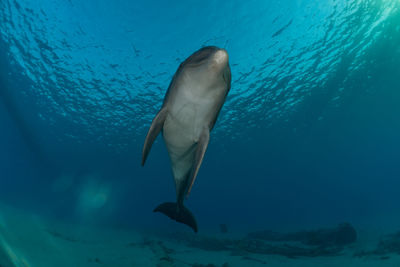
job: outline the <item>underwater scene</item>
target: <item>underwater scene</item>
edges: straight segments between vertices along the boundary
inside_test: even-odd
[[[0,267],[109,266],[204,267],[274,266],[279,267],[400,266],[400,0],[252,0],[244,1],[201,0],[144,1],[112,0],[0,0]]]

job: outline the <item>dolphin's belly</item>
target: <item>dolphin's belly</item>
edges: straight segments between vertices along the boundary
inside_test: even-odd
[[[175,180],[184,180],[188,175],[193,165],[195,149],[203,128],[208,126],[213,116],[212,112],[214,103],[211,99],[195,97],[186,93],[181,93],[174,101],[174,105],[168,106],[168,112],[163,129],[163,137],[168,150],[172,165]]]
[[[180,183],[185,184],[185,179],[187,179],[189,173],[193,165],[194,158],[195,142],[192,127],[194,125],[183,123],[191,117],[189,109],[185,116],[184,116],[177,120],[173,115],[168,114],[164,124],[163,132],[163,136],[169,155],[176,185],[178,190]]]
[[[164,125],[163,130],[163,136],[168,149],[171,155],[178,157],[182,156],[191,147],[197,142],[199,135],[196,129],[200,128],[197,122],[198,119],[196,115],[196,108],[189,104],[185,104],[178,108],[173,108],[169,109]]]
[[[217,107],[219,98],[214,94],[199,94],[199,92],[203,91],[195,88],[180,88],[179,92],[174,96],[173,105],[169,105],[168,108],[167,126],[163,129],[167,128],[184,139],[188,138],[192,142],[197,142],[204,128],[209,126],[210,122],[215,119],[219,110]],[[180,140],[177,142],[185,142],[185,140]],[[181,133],[176,133],[177,130]]]

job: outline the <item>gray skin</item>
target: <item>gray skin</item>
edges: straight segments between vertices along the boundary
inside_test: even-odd
[[[189,194],[201,165],[209,140],[210,132],[213,128],[231,86],[231,73],[228,60],[228,54],[226,50],[215,47],[204,47],[194,53],[181,64],[175,74],[168,88],[162,107],[154,119],[145,140],[142,157],[142,165],[144,165],[151,147],[158,134],[161,130],[170,157],[176,189],[177,203],[168,203],[162,204],[154,211],[160,211],[176,221],[187,224],[197,232],[197,225],[193,216],[183,205],[185,195]]]

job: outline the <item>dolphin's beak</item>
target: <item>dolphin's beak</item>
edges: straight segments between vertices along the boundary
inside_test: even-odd
[[[229,57],[227,51],[224,49],[220,49],[216,52],[215,52],[213,60],[217,66],[226,66],[227,62],[228,64]]]

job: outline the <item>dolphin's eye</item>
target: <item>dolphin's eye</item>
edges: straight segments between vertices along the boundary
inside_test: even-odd
[[[208,56],[206,55],[201,55],[192,62],[194,63],[200,63],[207,59]]]
[[[195,66],[199,66],[201,65],[208,59],[209,55],[204,53],[197,55],[191,58],[188,62],[189,65],[195,67]]]

